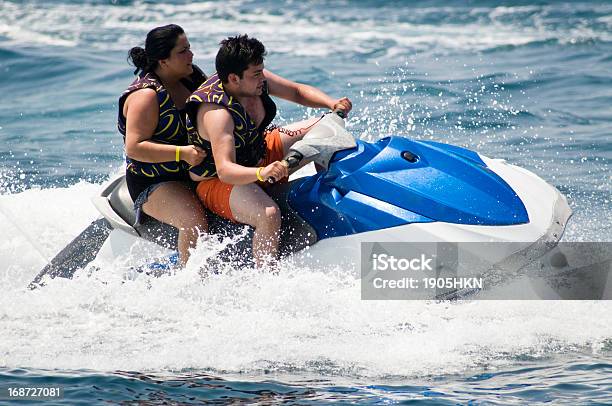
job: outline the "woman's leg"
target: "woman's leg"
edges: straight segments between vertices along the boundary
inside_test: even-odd
[[[256,184],[249,184],[247,185],[234,185],[230,194],[229,202],[231,211],[234,218],[237,222],[248,224],[255,228],[253,240],[253,255],[257,267],[265,266],[270,261],[274,261],[277,259],[281,222],[281,214],[280,210],[274,201]]]
[[[143,206],[143,211],[148,215],[160,221],[171,225],[175,227],[179,230],[178,237],[178,243],[179,263],[181,267],[185,266],[189,257],[189,248],[195,247],[199,233],[206,233],[208,230],[208,226],[204,208],[195,194],[188,186],[180,182],[165,182],[155,189],[149,196],[148,200]]]

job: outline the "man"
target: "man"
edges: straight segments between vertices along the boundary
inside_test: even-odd
[[[221,216],[240,223],[248,224],[254,227],[253,252],[256,265],[260,267],[277,257],[281,216],[279,208],[265,192],[265,180],[271,178],[279,180],[289,177],[288,169],[281,161],[291,146],[305,135],[315,119],[292,124],[283,129],[265,131],[276,115],[276,106],[270,95],[279,97],[305,106],[344,110],[345,115],[353,108],[349,98],[334,99],[314,87],[289,81],[264,69],[265,46],[256,39],[242,35],[224,39],[216,57],[217,73],[213,75],[194,92],[188,100],[187,109],[189,119],[187,124],[191,143],[207,150],[207,156],[202,163],[190,169],[192,179],[201,181],[197,188],[197,195],[208,209]]]

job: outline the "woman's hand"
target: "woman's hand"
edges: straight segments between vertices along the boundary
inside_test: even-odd
[[[348,114],[352,109],[352,103],[348,97],[344,97],[340,99],[339,99],[335,102],[333,106],[332,111],[340,110],[343,111],[345,117],[349,115]]]
[[[199,164],[203,161],[207,154],[203,149],[194,145],[189,145],[185,146],[178,147],[180,148],[180,160],[187,162],[190,166],[194,166]]]

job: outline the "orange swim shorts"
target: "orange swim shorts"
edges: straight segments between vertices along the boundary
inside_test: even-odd
[[[220,216],[235,221],[230,206],[230,195],[234,185],[228,184],[221,181],[216,177],[199,182],[196,191],[199,198],[206,208]],[[267,166],[273,162],[282,160],[284,156],[283,146],[279,130],[275,129],[266,133],[265,137],[266,141],[266,149],[264,157],[258,166]],[[265,183],[257,182],[261,186],[265,187]],[[287,178],[280,182],[287,181]]]

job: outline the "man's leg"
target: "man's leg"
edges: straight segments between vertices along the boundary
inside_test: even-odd
[[[281,132],[277,129],[269,133],[266,137],[268,150],[266,155],[267,157],[261,165],[265,166],[273,162],[282,160],[287,154],[294,143],[302,139],[309,131],[314,124],[318,122],[320,118],[315,117],[306,120],[286,125],[282,128],[293,131],[298,131],[298,133],[294,135],[288,135]],[[311,161],[305,161],[296,167],[289,170],[290,174],[298,170],[309,163]],[[317,172],[320,171],[317,167]]]
[[[150,216],[160,221],[171,225],[175,227],[179,230],[178,237],[178,249],[180,266],[184,267],[189,257],[189,248],[195,247],[199,233],[204,233],[208,231],[208,226],[204,208],[196,196],[190,188],[181,182],[166,182],[155,189],[150,195],[147,201],[143,206],[143,211]]]
[[[231,211],[234,218],[237,222],[248,224],[254,227],[255,231],[253,239],[253,253],[256,266],[261,268],[269,262],[277,259],[281,222],[281,214],[280,210],[274,201],[256,184],[249,184],[247,185],[234,185],[230,194],[229,202]]]
[[[296,142],[302,139],[308,132],[313,124],[314,124],[321,118],[317,117],[314,117],[303,121],[292,123],[282,127],[288,130],[295,131],[301,130],[297,135],[291,136],[280,132],[280,138],[283,146],[284,154],[283,156],[287,154],[291,146]]]

